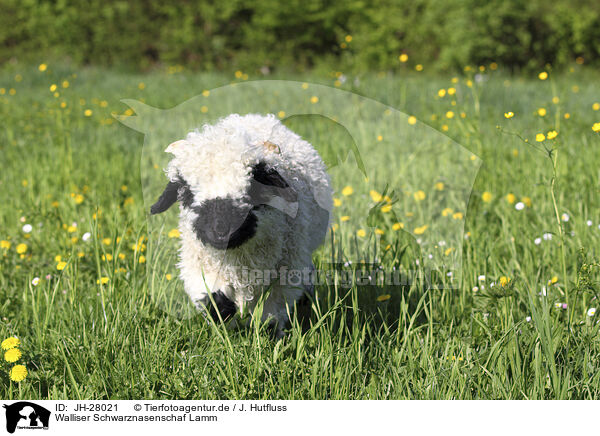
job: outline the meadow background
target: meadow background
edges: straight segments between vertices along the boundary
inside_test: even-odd
[[[598,295],[600,92],[598,88],[599,11],[596,3],[495,1],[480,7],[474,1],[353,3],[326,7],[320,2],[290,2],[285,9],[270,1],[212,6],[207,3],[93,2],[83,11],[70,2],[4,1],[0,29],[0,159],[0,339],[18,337],[20,343],[3,342],[0,398],[179,398],[384,399],[598,398],[600,355],[597,317]],[[266,78],[295,80],[310,107],[328,104],[315,83],[346,90],[374,99],[405,113],[406,127],[431,126],[440,137],[450,137],[477,158],[464,158],[465,166],[481,163],[465,210],[441,206],[434,216],[465,224],[462,246],[420,246],[415,235],[427,235],[427,222],[417,219],[419,210],[441,194],[457,188],[443,178],[425,186],[407,186],[388,199],[382,183],[369,183],[344,167],[333,171],[335,199],[333,230],[315,257],[316,266],[356,259],[348,268],[356,270],[373,263],[385,269],[415,268],[415,261],[462,252],[462,275],[456,289],[434,290],[417,280],[406,287],[321,285],[308,315],[295,321],[288,337],[275,342],[265,327],[253,321],[245,327],[209,325],[200,317],[176,317],[155,303],[147,273],[154,257],[140,178],[144,136],[118,122],[114,116],[137,113],[120,100],[128,97],[165,110],[198,95],[208,99],[216,87]],[[399,145],[375,128],[361,132],[380,182],[398,177],[398,167],[385,156],[401,157]],[[319,147],[349,142],[343,131],[327,120],[287,118],[283,105],[276,115]],[[158,288],[180,292],[175,270],[160,274]],[[226,109],[228,103],[211,100],[199,109],[207,118]],[[412,169],[434,176],[439,168],[427,163]],[[175,244],[178,234],[169,226],[160,229],[165,238]],[[368,226],[356,219],[367,210],[376,210]]]

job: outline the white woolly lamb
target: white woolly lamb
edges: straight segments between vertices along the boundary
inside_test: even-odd
[[[276,324],[279,335],[288,318],[288,310],[306,291],[311,292],[310,278],[313,270],[312,253],[323,241],[329,225],[332,197],[330,182],[323,161],[311,145],[286,127],[273,115],[240,115],[232,114],[213,125],[206,125],[200,130],[189,133],[186,138],[169,145],[166,150],[174,155],[165,172],[169,181],[163,193],[151,209],[152,214],[164,212],[176,201],[180,201],[180,221],[181,243],[179,269],[187,293],[199,309],[213,308],[209,293],[222,318],[226,318],[245,307],[253,310],[260,295],[269,286],[271,291],[264,304],[263,318]]]

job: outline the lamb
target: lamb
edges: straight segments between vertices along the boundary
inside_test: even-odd
[[[223,320],[246,308],[252,313],[261,294],[270,288],[270,293],[264,302],[262,320],[273,324],[277,335],[282,336],[291,308],[303,295],[312,293],[314,288],[309,279],[313,270],[312,253],[322,243],[329,228],[332,197],[329,177],[321,157],[309,143],[283,125],[274,115],[243,115],[233,114],[219,120],[215,125],[204,125],[202,129],[188,133],[186,138],[170,144],[165,150],[174,156],[166,168],[167,186],[151,209],[152,214],[162,213],[179,200],[179,229],[181,236],[178,266],[185,290],[198,309],[215,317],[217,309]]]

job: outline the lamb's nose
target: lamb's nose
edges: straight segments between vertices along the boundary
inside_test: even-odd
[[[215,224],[215,228],[214,228],[216,235],[220,238],[224,238],[228,236],[229,236],[229,224],[223,221],[217,221]]]

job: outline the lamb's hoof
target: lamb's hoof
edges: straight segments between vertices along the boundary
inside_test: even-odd
[[[212,293],[212,300],[214,300],[214,304],[209,300],[207,305],[209,310],[209,314],[211,318],[215,321],[219,321],[219,315],[222,320],[225,321],[232,317],[236,313],[237,309],[234,303],[225,296],[220,290],[216,292]]]

